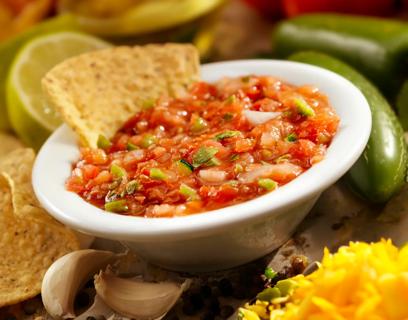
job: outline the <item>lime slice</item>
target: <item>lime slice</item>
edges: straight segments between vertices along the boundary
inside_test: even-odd
[[[29,146],[38,149],[52,131],[58,127],[61,123],[61,119],[54,109],[48,106],[42,93],[41,84],[41,79],[52,67],[68,58],[85,52],[107,47],[109,44],[94,37],[74,32],[60,32],[35,38],[22,47],[12,64],[8,75],[6,91],[7,95],[7,104],[10,121],[13,128],[24,142]]]
[[[76,29],[76,19],[70,15],[63,15],[45,21],[32,27],[26,31],[0,44],[0,122],[0,130],[10,129],[10,125],[8,120],[6,104],[6,79],[9,68],[16,54],[23,44],[34,37],[52,32]]]
[[[122,13],[115,16],[99,18],[88,15],[84,15],[83,11],[84,3],[78,6],[79,2],[76,0],[63,0],[60,4],[60,10],[63,12],[69,12],[76,16],[78,26],[85,31],[102,36],[126,36],[154,32],[177,26],[191,21],[210,12],[224,2],[224,0],[168,0],[140,1],[131,7],[126,3],[126,10]],[[92,1],[88,1],[90,6],[100,7],[101,3],[96,0]],[[111,6],[113,11],[115,7],[115,2],[105,1],[105,5],[107,4]]]

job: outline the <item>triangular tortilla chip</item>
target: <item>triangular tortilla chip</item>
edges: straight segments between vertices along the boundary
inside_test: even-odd
[[[130,117],[140,110],[144,103],[163,96],[179,97],[184,95],[188,86],[193,82],[199,80],[199,56],[197,51],[192,45],[184,44],[166,44],[129,47],[117,47],[88,53],[66,60],[49,71],[42,81],[44,91],[49,101],[61,114],[66,123],[75,130],[79,136],[81,144],[96,148],[99,135],[111,138],[123,125]]]
[[[37,222],[46,223],[55,227],[67,229],[47,213],[43,209],[35,196],[31,181],[32,169],[35,158],[35,154],[33,150],[28,148],[21,148],[11,152],[6,156],[0,159],[0,175],[6,179],[11,189],[12,198],[12,202],[15,214],[20,218],[36,219]]]
[[[61,256],[73,250],[78,249],[79,245],[77,240],[71,232],[66,232],[66,229],[50,227],[47,223],[39,223],[31,219],[19,218],[18,215],[14,214],[11,199],[11,191],[4,176],[0,176],[0,286],[0,307],[17,303],[38,295],[40,292],[43,275],[52,263]]]

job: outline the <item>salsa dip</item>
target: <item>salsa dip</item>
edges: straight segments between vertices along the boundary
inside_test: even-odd
[[[285,185],[324,158],[327,149],[338,128],[339,119],[324,93],[312,86],[295,86],[270,76],[249,75],[233,78],[224,78],[214,83],[194,82],[185,96],[181,98],[166,97],[144,101],[141,110],[131,117],[111,139],[99,135],[97,148],[82,147],[79,161],[75,163],[71,175],[66,184],[67,189],[77,193],[85,200],[107,211],[151,218],[181,216],[217,209],[250,200]]]

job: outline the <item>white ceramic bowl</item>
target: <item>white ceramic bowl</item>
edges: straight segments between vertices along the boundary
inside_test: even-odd
[[[78,231],[96,236],[123,241],[136,252],[153,263],[172,269],[188,271],[207,271],[232,267],[248,262],[269,253],[286,241],[311,208],[323,190],[340,178],[360,156],[367,142],[371,128],[371,116],[368,104],[359,90],[350,82],[336,74],[321,68],[295,62],[266,60],[245,60],[207,64],[202,67],[202,78],[206,81],[212,82],[224,76],[257,75],[271,75],[297,85],[311,84],[317,86],[322,92],[326,93],[341,119],[340,128],[327,152],[325,159],[288,184],[273,192],[244,203],[204,213],[183,217],[151,219],[153,218],[130,217],[106,212],[88,203],[75,194],[66,190],[64,184],[71,172],[72,164],[80,157],[76,137],[66,125],[60,127],[46,142],[39,153],[33,171],[34,190],[41,203],[56,219]]]

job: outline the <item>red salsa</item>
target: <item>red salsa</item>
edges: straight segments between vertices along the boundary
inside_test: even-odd
[[[250,200],[284,185],[324,158],[326,151],[338,129],[339,119],[325,95],[313,86],[295,86],[267,76],[246,76],[237,78],[225,78],[213,84],[201,82],[194,84],[186,97],[179,99],[162,98],[155,101],[145,101],[142,110],[133,116],[110,141],[101,136],[98,142],[98,149],[81,148],[81,159],[75,164],[67,185],[68,190],[76,192],[87,201],[105,210],[122,214],[146,217],[173,217],[217,209]]]

